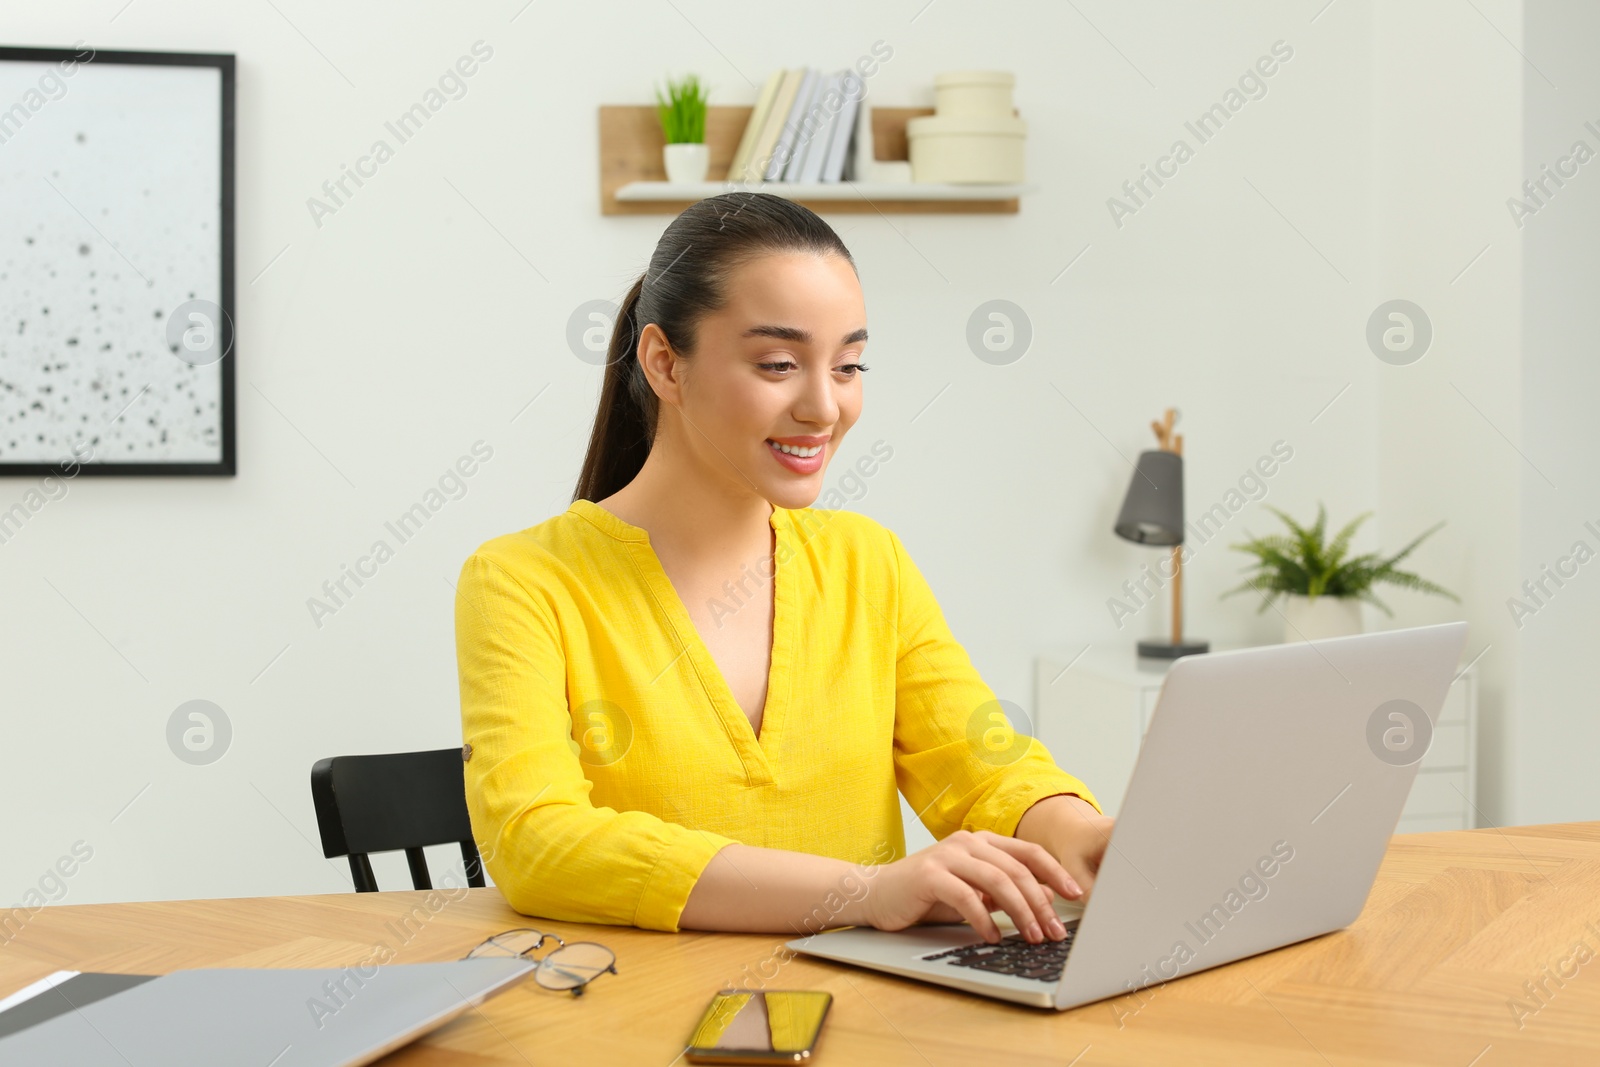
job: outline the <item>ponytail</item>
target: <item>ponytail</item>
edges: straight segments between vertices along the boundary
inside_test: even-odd
[[[573,499],[603,500],[630,482],[644,464],[653,440],[658,404],[637,357],[639,328],[636,324],[637,307],[645,278],[635,281],[622,301],[608,346],[599,405],[581,475]]]
[[[655,323],[681,358],[694,354],[698,320],[724,306],[726,282],[740,264],[763,253],[800,252],[840,255],[854,267],[853,257],[833,229],[810,209],[776,194],[741,192],[725,193],[695,202],[670,223],[659,240],[646,270],[623,297],[608,347],[599,404],[586,455],[573,498],[599,502],[631,483],[644,465],[656,433],[660,403],[638,360],[639,337],[645,325]]]

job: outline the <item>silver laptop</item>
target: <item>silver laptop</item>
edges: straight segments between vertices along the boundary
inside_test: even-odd
[[[1001,912],[995,916],[1006,938],[991,947],[967,924],[921,925],[892,933],[854,926],[787,942],[796,951],[1033,1006],[1062,1010],[1109,997],[1128,996],[1148,986],[1340,929],[1360,915],[1464,651],[1467,623],[1455,623],[1186,657],[1174,661],[1165,678],[1087,906],[1055,902],[1070,937],[1029,946]],[[1053,753],[1069,769],[1072,753]]]

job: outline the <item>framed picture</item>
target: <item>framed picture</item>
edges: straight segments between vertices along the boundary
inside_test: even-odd
[[[234,55],[96,50],[81,44],[70,49],[0,47],[0,322],[0,475],[235,475],[234,182]]]

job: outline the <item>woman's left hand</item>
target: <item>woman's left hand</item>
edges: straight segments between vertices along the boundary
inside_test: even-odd
[[[1085,891],[1075,903],[1086,903],[1089,898],[1111,834],[1114,819],[1099,812],[1087,801],[1072,794],[1060,794],[1038,800],[1021,817],[1013,837],[1041,844],[1060,862]]]

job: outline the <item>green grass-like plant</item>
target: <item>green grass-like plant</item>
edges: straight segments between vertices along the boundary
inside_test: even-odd
[[[1445,522],[1439,522],[1387,560],[1379,553],[1368,553],[1345,559],[1352,538],[1360,524],[1373,514],[1367,510],[1341,529],[1330,542],[1325,543],[1326,512],[1319,501],[1317,520],[1308,529],[1275,507],[1266,506],[1288,526],[1290,535],[1272,534],[1229,546],[1256,557],[1245,571],[1254,571],[1241,585],[1220,595],[1224,597],[1249,590],[1264,595],[1258,613],[1263,612],[1279,594],[1298,594],[1313,598],[1320,596],[1351,597],[1371,603],[1392,617],[1390,609],[1372,593],[1372,587],[1384,582],[1421,592],[1443,595],[1460,602],[1454,593],[1409,571],[1400,570],[1396,565]]]
[[[692,74],[677,82],[669,80],[665,98],[658,88],[656,94],[658,116],[666,143],[704,143],[709,90],[702,88],[697,76]]]

